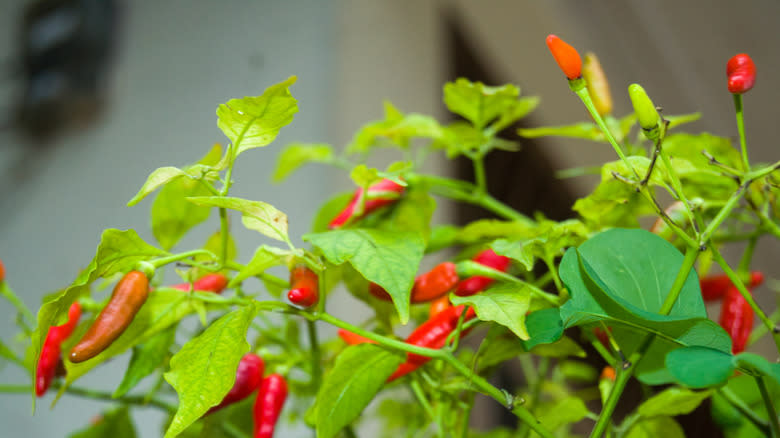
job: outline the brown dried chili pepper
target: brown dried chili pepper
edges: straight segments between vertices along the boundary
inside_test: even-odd
[[[394,203],[404,191],[405,187],[389,179],[384,179],[379,182],[369,186],[367,191],[370,198],[365,201],[362,212],[357,215],[356,210],[360,204],[364,195],[364,189],[359,187],[349,203],[329,224],[329,229],[337,229],[344,225],[351,219],[357,219],[381,207]]]
[[[288,300],[293,304],[305,308],[311,307],[318,302],[319,296],[318,277],[316,273],[304,265],[297,265],[290,273],[290,285],[291,289],[288,293]]]
[[[459,280],[455,264],[451,262],[442,262],[426,273],[419,275],[415,280],[410,295],[410,303],[419,303],[431,301],[445,295],[456,286]],[[387,301],[391,300],[390,295],[380,286],[374,283],[369,283],[369,292],[377,298]]]
[[[190,286],[190,283],[182,283],[169,286],[172,288],[187,291],[193,290],[196,291],[202,291],[213,292],[219,294],[224,290],[228,283],[228,279],[225,275],[218,273],[214,273],[205,275],[194,282]]]
[[[248,353],[242,357],[237,368],[235,381],[232,387],[219,404],[210,408],[207,414],[210,414],[247,397],[259,387],[263,378],[264,370],[264,363],[261,357],[251,353]]]
[[[148,279],[144,273],[139,271],[130,271],[116,285],[109,301],[81,339],[72,349],[69,356],[71,362],[76,363],[82,362],[92,358],[99,354],[111,345],[125,330],[130,324],[146,300],[149,292],[149,284]]]
[[[54,378],[56,377],[61,358],[61,343],[69,337],[77,325],[81,314],[81,308],[79,302],[74,302],[69,309],[68,316],[68,320],[64,325],[50,327],[43,345],[37,365],[36,378],[36,394],[39,398],[44,395]]]
[[[254,438],[272,438],[277,421],[288,393],[287,383],[282,375],[276,374],[271,374],[262,380],[253,409],[254,419]]]

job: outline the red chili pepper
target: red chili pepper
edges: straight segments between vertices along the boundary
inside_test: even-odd
[[[603,328],[599,327],[594,327],[593,332],[597,338],[605,348],[610,348],[610,344],[609,337],[608,333]],[[607,327],[610,332],[612,331],[611,327]]]
[[[272,374],[262,380],[254,407],[254,438],[271,438],[274,433],[274,429],[283,405],[287,396],[288,390],[285,379],[280,374]]]
[[[459,296],[468,296],[473,295],[485,289],[494,282],[494,279],[482,276],[472,276],[460,282],[455,290],[455,294]],[[473,261],[488,267],[504,272],[507,270],[510,264],[510,258],[498,255],[491,249],[487,249],[474,256]]]
[[[445,295],[432,301],[429,310],[429,319],[434,317],[443,311],[452,306],[450,302],[449,297]]]
[[[551,34],[546,37],[546,43],[556,62],[569,80],[579,79],[582,75],[582,60],[577,50],[556,36]]]
[[[241,358],[237,369],[235,382],[233,386],[218,405],[212,407],[206,414],[210,414],[231,404],[242,400],[248,396],[258,388],[263,378],[264,370],[264,362],[260,357],[252,353],[248,353]]]
[[[182,283],[169,286],[172,288],[187,291],[193,290],[196,291],[204,291],[213,292],[218,294],[222,292],[228,284],[228,280],[225,275],[218,273],[204,275],[204,276],[192,283],[192,289],[190,283]]]
[[[68,316],[68,320],[64,325],[50,327],[43,345],[38,362],[36,374],[36,393],[38,397],[43,396],[49,387],[57,372],[61,357],[61,343],[69,337],[78,323],[81,313],[81,308],[78,302],[74,302],[69,309]]]
[[[752,330],[754,321],[754,313],[752,308],[742,295],[737,288],[732,286],[728,289],[721,308],[719,323],[728,333],[732,339],[732,353],[736,354],[744,351],[749,336]]]
[[[700,279],[700,286],[703,299],[708,302],[719,300],[725,296],[730,288],[734,286],[733,284],[726,274],[719,274],[705,277]],[[750,274],[750,281],[745,285],[749,288],[753,288],[762,284],[764,279],[763,273],[759,271],[752,271]]]
[[[357,219],[381,207],[394,203],[406,188],[388,179],[383,180],[368,187],[368,195],[370,199],[367,199],[364,204],[363,212],[358,216],[355,211],[358,207],[364,195],[363,187],[358,189],[349,203],[329,224],[330,229],[340,228],[352,218]]]
[[[291,303],[301,307],[306,308],[313,306],[318,302],[319,295],[318,290],[318,277],[316,273],[304,265],[298,265],[290,272],[290,279],[291,289],[288,293],[288,299]]]
[[[728,91],[734,94],[742,94],[752,89],[755,83],[756,69],[754,62],[747,54],[741,53],[732,57],[727,63]]]
[[[410,344],[423,347],[438,349],[443,347],[447,338],[456,328],[461,315],[463,313],[465,306],[461,305],[446,309],[434,317],[428,320],[413,331],[405,341]],[[429,361],[430,357],[409,353],[407,356],[407,361],[400,365],[398,369],[387,379],[388,383],[413,371]],[[467,321],[475,317],[473,309],[469,308],[464,319]]]
[[[4,281],[5,277],[5,269],[2,260],[0,260],[0,282]]]
[[[410,294],[410,303],[416,303],[427,302],[445,295],[458,283],[459,279],[455,264],[451,262],[443,262],[436,266],[425,274],[422,274],[416,278]],[[390,295],[380,286],[374,283],[369,283],[369,292],[377,298],[387,301],[391,300]]]
[[[356,345],[364,343],[372,343],[376,344],[378,342],[352,332],[345,329],[339,329],[338,332],[339,337],[345,342],[350,345]]]
[[[125,330],[130,324],[146,300],[149,291],[148,279],[144,273],[139,271],[130,271],[116,285],[109,301],[81,339],[73,348],[70,353],[70,361],[74,363],[82,362],[95,357],[111,345]]]
[[[602,371],[600,378],[602,380],[607,379],[613,382],[616,380],[616,373],[614,368],[610,366],[605,366]]]

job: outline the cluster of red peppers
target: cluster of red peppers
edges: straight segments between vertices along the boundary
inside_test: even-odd
[[[728,332],[732,340],[732,352],[736,354],[744,351],[754,323],[754,311],[748,302],[725,274],[706,277],[700,280],[701,289],[704,300],[710,302],[723,299],[719,320],[719,324]],[[763,283],[764,277],[760,271],[752,271],[750,275],[750,281],[745,285],[751,290]]]

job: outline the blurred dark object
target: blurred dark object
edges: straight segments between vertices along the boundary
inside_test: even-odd
[[[95,119],[102,106],[102,91],[117,34],[117,0],[43,0],[30,3],[26,6],[19,41],[19,69],[25,89],[16,108],[15,127],[35,140],[49,140],[68,126],[85,126]]]

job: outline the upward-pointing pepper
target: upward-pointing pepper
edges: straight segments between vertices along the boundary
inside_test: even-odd
[[[556,62],[569,80],[574,80],[582,77],[582,60],[577,50],[573,47],[555,35],[551,34],[546,37],[546,43]]]
[[[655,106],[641,85],[637,84],[631,84],[628,88],[628,92],[636,115],[643,130],[647,131],[651,131],[657,128],[660,120],[660,118]]]
[[[727,62],[728,90],[734,94],[741,94],[746,92],[753,88],[755,82],[756,72],[755,64],[749,55],[742,53],[734,56]]]

